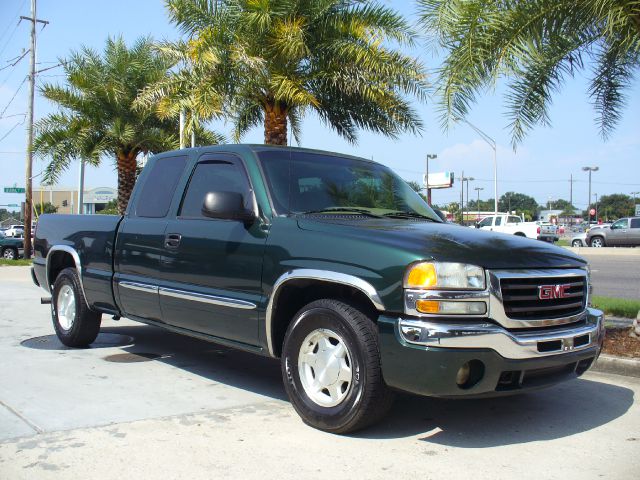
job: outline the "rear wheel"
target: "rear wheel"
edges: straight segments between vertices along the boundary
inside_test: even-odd
[[[18,258],[18,250],[12,247],[8,247],[4,249],[2,253],[2,257],[6,260],[14,260]]]
[[[582,242],[579,240],[575,240],[572,242],[572,246],[575,247],[580,247],[582,246]]]
[[[384,416],[392,404],[393,394],[384,383],[381,370],[376,325],[362,312],[340,301],[326,299],[312,302],[299,311],[289,326],[285,337],[281,362],[284,384],[292,404],[305,423],[319,429],[334,433],[347,433],[361,429],[375,422]]]
[[[93,311],[89,308],[84,297],[76,269],[72,268],[65,268],[57,277],[52,291],[51,314],[56,335],[63,344],[70,347],[86,347],[95,340],[99,332],[101,320],[101,314]]]
[[[592,237],[590,244],[591,247],[600,248],[605,246],[605,243],[603,237],[597,236],[596,237]]]

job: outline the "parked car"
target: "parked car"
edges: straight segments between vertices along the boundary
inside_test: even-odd
[[[574,247],[587,247],[588,245],[586,241],[586,233],[582,233],[571,238],[571,246]]]
[[[23,255],[24,251],[24,247],[23,240],[19,238],[9,237],[3,232],[0,232],[0,257],[9,260],[14,260],[19,258]]]
[[[610,225],[610,227],[600,228],[593,228],[588,231],[586,239],[590,246],[598,248],[608,246],[640,246],[640,217],[629,217],[620,219]]]
[[[558,240],[557,226],[550,223],[544,224],[537,222],[525,222],[521,217],[504,213],[500,213],[496,215],[491,215],[486,217],[475,225],[479,229],[511,234],[524,237],[546,241],[553,243]]]
[[[568,250],[518,236],[479,231],[445,223],[407,183],[386,167],[369,160],[321,151],[261,145],[221,145],[163,153],[150,158],[137,180],[124,217],[112,215],[41,215],[36,235],[33,280],[51,294],[51,317],[55,331],[62,344],[82,348],[97,339],[102,314],[125,317],[180,333],[280,359],[283,382],[292,405],[307,424],[332,433],[349,433],[380,420],[391,407],[394,390],[439,397],[492,396],[524,392],[583,375],[597,358],[604,338],[603,312],[588,307],[589,273],[586,260]]]
[[[24,225],[10,225],[10,227],[4,232],[7,237],[12,237],[23,236],[24,234]]]

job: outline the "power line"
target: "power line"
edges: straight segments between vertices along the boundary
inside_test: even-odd
[[[25,77],[25,78],[21,83],[8,103],[5,107],[0,114],[0,119],[3,118],[4,114],[7,110],[25,83],[27,79],[27,77]]]
[[[25,120],[23,119],[22,121],[15,124],[5,135],[0,138],[0,142],[1,142],[7,137],[20,125],[24,124]]]
[[[17,60],[15,60],[15,62],[9,64],[1,68],[0,67],[0,71],[11,67],[15,67],[29,52],[29,50],[26,50],[23,54],[18,57],[13,57],[15,58],[8,61],[9,62],[17,58]]]
[[[10,19],[18,17],[18,16],[20,12],[26,4],[26,0],[23,0],[22,4],[21,5],[16,11],[13,16],[9,17]],[[1,42],[4,38],[4,37],[9,30],[10,26],[12,20],[10,20],[6,27],[4,33],[0,36],[0,40]]]

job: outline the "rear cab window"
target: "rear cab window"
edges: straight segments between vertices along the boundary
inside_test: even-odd
[[[162,218],[166,216],[168,212],[179,180],[185,168],[187,161],[187,156],[173,156],[158,159],[153,164],[140,193],[135,200],[135,216],[149,218]]]

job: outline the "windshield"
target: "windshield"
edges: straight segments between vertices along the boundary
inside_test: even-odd
[[[441,220],[419,195],[403,180],[386,167],[369,161],[317,153],[293,151],[274,150],[259,152],[259,158],[271,192],[271,197],[277,212],[288,214],[329,212],[338,213],[368,214],[372,216],[396,216],[400,218],[424,218],[441,223]]]

